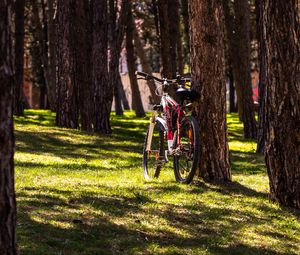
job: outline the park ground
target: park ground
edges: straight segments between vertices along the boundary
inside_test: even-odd
[[[132,112],[126,112],[124,117],[112,116],[113,135],[109,136],[94,135],[77,130],[59,128],[54,125],[55,115],[47,111],[35,110],[27,110],[25,117],[15,118],[16,151],[15,155],[17,208],[17,239],[20,252],[24,255],[49,255],[160,254],[232,254],[249,255],[270,254],[274,255],[293,254],[300,254],[300,212],[289,208],[284,208],[268,200],[268,180],[263,157],[255,153],[255,142],[242,138],[242,126],[235,114],[228,115],[230,147],[233,179],[232,183],[220,185],[207,184],[198,179],[191,185],[175,183],[171,164],[167,166],[158,180],[148,182],[143,179],[141,166],[144,137],[148,121],[144,119],[137,119]]]

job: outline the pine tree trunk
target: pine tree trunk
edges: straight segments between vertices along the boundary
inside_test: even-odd
[[[14,165],[13,161],[14,151],[13,116],[13,89],[14,85],[13,68],[13,58],[14,60],[12,42],[12,2],[14,1],[8,0],[4,1],[0,0],[0,36],[1,40],[0,47],[1,56],[0,61],[0,140],[0,254],[7,255],[17,255],[16,238],[16,202],[14,186]]]
[[[257,143],[257,147],[256,152],[261,154],[264,153],[265,141],[265,112],[264,114],[265,108],[264,100],[265,94],[266,75],[265,72],[265,42],[263,36],[263,20],[261,4],[261,0],[257,0],[255,1],[256,7],[256,20],[257,24],[256,26],[257,30],[257,34],[259,58],[259,105],[258,120]]]
[[[230,105],[229,110],[232,114],[232,112],[236,112],[235,99],[235,94],[234,81],[232,69],[231,64],[229,67],[229,72],[228,70],[229,74],[228,73],[229,81],[229,85],[230,101]]]
[[[55,112],[57,103],[56,102],[57,97],[56,92],[57,88],[56,87],[56,69],[57,65],[56,58],[56,29],[55,10],[53,4],[54,0],[47,0],[47,5],[48,9],[47,16],[48,38],[48,67],[49,77],[48,77],[51,91],[48,91],[48,95],[51,99],[50,100],[50,109]]]
[[[184,38],[186,43],[185,52],[184,50],[184,55],[188,57],[186,58],[189,59],[190,51],[190,35],[189,31],[190,27],[189,22],[188,4],[188,0],[181,0],[182,8],[182,13],[184,28]],[[189,61],[187,64],[190,65]]]
[[[293,0],[278,1],[266,0],[262,2],[263,18],[263,38],[265,42],[266,77],[265,112],[265,128],[266,134],[265,153],[270,185],[270,198],[278,202],[283,205],[300,209],[300,102],[300,40],[299,15],[297,7],[297,1]]]
[[[152,69],[147,59],[142,43],[137,30],[135,26],[133,35],[134,39],[134,44],[136,49],[137,55],[140,61],[143,71],[147,73],[152,74]],[[160,102],[160,98],[156,95],[155,90],[156,92],[156,86],[154,81],[152,80],[147,80],[147,84],[149,88],[151,95],[151,100],[150,100],[152,104],[157,104]]]
[[[193,86],[200,94],[197,104],[194,109],[195,113],[200,125],[200,138],[201,142],[200,153],[200,165],[199,163],[200,174],[206,181],[213,182],[231,181],[231,175],[229,157],[229,151],[227,139],[226,106],[225,66],[224,59],[224,24],[222,2],[219,0],[205,1],[191,0],[189,8],[191,40],[191,55]]]
[[[173,72],[171,63],[171,55],[170,32],[169,27],[168,6],[168,1],[166,0],[158,0],[157,3],[159,15],[159,30],[160,42],[161,60],[162,68],[161,73],[163,77],[168,78],[173,78]]]
[[[114,93],[113,93],[115,101],[115,107],[117,115],[123,115],[123,111],[121,101],[121,97],[119,93],[118,86],[119,64],[119,60],[121,49],[126,27],[127,14],[130,0],[122,0],[121,7],[118,20],[117,19],[115,2],[114,0],[110,0],[109,13],[110,13],[109,17],[110,23],[110,51],[111,57],[110,55],[109,72],[109,82]]]
[[[14,114],[19,116],[23,116],[24,114],[23,92],[24,60],[24,35],[25,31],[24,26],[24,22],[25,0],[17,0],[15,6],[15,70],[16,74],[15,76],[16,82],[15,80],[14,95]]]
[[[167,9],[169,29],[170,51],[170,57],[172,74],[171,77],[174,78],[176,77],[176,74],[178,70],[177,61],[178,57],[177,53],[177,47],[179,35],[179,4],[178,0],[168,0],[168,9]]]
[[[120,92],[119,92],[121,96],[121,99],[124,110],[130,110],[130,108],[128,100],[126,96],[126,95],[123,85],[120,75],[119,76],[120,78],[118,82],[119,85],[118,86]]]
[[[88,31],[89,27],[91,24],[89,21],[89,9],[86,2],[73,0],[72,5],[74,9],[72,9],[73,13],[72,17],[72,31],[71,42],[73,46],[74,50],[72,53],[74,56],[74,70],[75,68],[74,76],[75,86],[78,90],[77,94],[79,103],[80,115],[81,129],[87,131],[92,131],[93,115],[92,117],[93,107],[93,101],[91,81],[88,79],[91,75],[90,67],[89,62],[90,57],[88,53],[88,45],[90,41],[89,38],[91,31]]]
[[[247,0],[234,1],[234,21],[232,25],[233,16],[229,14],[228,0],[224,0],[224,8],[226,12],[227,33],[229,45],[229,49],[230,57],[233,69],[234,79],[238,97],[238,103],[239,113],[243,122],[244,128],[244,134],[245,138],[251,138],[255,139],[257,135],[257,129],[256,125],[254,103],[252,97],[252,82],[251,77],[250,54],[250,28],[249,5]]]
[[[107,53],[108,43],[107,30],[108,32],[107,23],[107,2],[100,0],[93,0],[93,44],[92,50],[93,74],[92,72],[94,91],[94,131],[98,133],[108,134],[111,133],[110,119],[112,94],[111,91],[112,89],[108,81],[108,69],[107,65],[108,57]]]
[[[145,112],[143,106],[139,89],[135,73],[135,58],[134,54],[133,37],[133,33],[134,21],[132,15],[131,4],[130,7],[128,11],[128,16],[126,32],[126,41],[127,61],[128,71],[130,82],[131,89],[132,93],[132,107],[135,111],[137,117],[143,117],[145,116]]]
[[[58,69],[57,76],[58,87],[57,104],[57,109],[56,122],[58,126],[70,128],[79,128],[78,119],[79,115],[77,89],[74,77],[75,63],[74,54],[74,45],[71,44],[72,38],[72,30],[71,23],[72,11],[71,4],[72,0],[58,0],[57,5],[57,16],[58,20],[57,27],[58,49]]]

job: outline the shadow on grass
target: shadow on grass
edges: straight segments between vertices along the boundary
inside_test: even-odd
[[[133,189],[128,196],[128,189],[124,188],[119,195],[108,195],[111,191],[106,189],[113,189],[99,185],[99,189],[105,188],[106,195],[92,192],[79,193],[75,191],[69,191],[52,188],[26,188],[18,193],[19,205],[19,240],[27,245],[21,248],[23,254],[149,254],[153,245],[163,249],[155,254],[180,254],[180,249],[188,249],[196,254],[201,251],[210,254],[272,254],[279,255],[296,253],[283,253],[264,247],[254,247],[240,243],[241,233],[239,228],[244,227],[235,219],[242,216],[241,212],[228,208],[212,208],[201,204],[196,208],[183,205],[160,204],[160,208],[151,207],[147,209],[144,205],[156,203],[146,193],[138,193]],[[147,227],[147,221],[156,221],[153,216],[165,219],[170,227],[166,228],[158,227],[154,229]],[[246,224],[252,225],[259,224],[267,220],[247,215],[243,215],[246,219]],[[160,192],[178,192],[178,190],[169,187],[165,188],[160,186]],[[282,233],[276,232],[265,232],[264,235],[279,237]],[[183,231],[185,235],[180,234],[173,229]],[[83,212],[82,208],[91,208]],[[207,187],[201,189],[207,192]],[[169,252],[163,252],[167,247]],[[199,189],[197,186],[192,189]]]

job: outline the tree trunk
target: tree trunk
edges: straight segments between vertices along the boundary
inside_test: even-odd
[[[262,15],[261,0],[257,0],[255,1],[256,7],[256,20],[257,26],[256,24],[257,32],[256,30],[258,43],[259,67],[259,103],[258,122],[257,143],[257,147],[256,152],[261,154],[264,153],[265,141],[265,118],[265,112],[264,114],[265,108],[264,100],[265,94],[266,75],[265,72],[265,44],[263,36],[263,20]]]
[[[242,118],[244,129],[244,134],[245,138],[251,138],[255,139],[257,135],[257,129],[256,125],[254,105],[252,97],[252,81],[251,77],[250,54],[250,28],[249,5],[247,0],[234,1],[234,24],[232,28],[232,21],[228,20],[233,18],[229,13],[228,0],[223,0],[224,4],[224,8],[227,14],[226,16],[227,22],[227,33],[228,37],[230,58],[233,69],[234,79],[236,86],[237,94],[239,98],[238,103],[239,113]]]
[[[13,90],[14,86],[13,67],[13,58],[14,60],[12,42],[12,1],[8,0],[4,1],[0,0],[0,36],[1,40],[0,47],[1,56],[0,61],[0,140],[0,254],[9,255],[17,255],[16,238],[16,202],[14,186],[14,165],[13,161],[14,151],[13,116]]]
[[[300,209],[300,105],[300,40],[299,15],[297,7],[297,1],[293,0],[277,1],[266,0],[262,2],[263,14],[263,38],[265,42],[266,77],[265,112],[265,128],[266,134],[265,153],[270,185],[270,198],[278,202],[283,205]]]
[[[213,182],[231,181],[231,175],[229,157],[229,151],[227,139],[226,108],[226,97],[224,52],[223,13],[222,2],[219,0],[206,1],[190,0],[189,12],[191,32],[191,58],[192,68],[193,88],[199,92],[200,96],[194,110],[200,125],[200,138],[201,142],[200,153],[200,174],[206,181]]]
[[[118,87],[120,92],[119,92],[121,96],[121,99],[124,110],[130,110],[130,108],[128,100],[125,93],[124,87],[122,83],[122,81],[120,75],[119,76],[120,78],[118,82]]]
[[[171,63],[171,53],[170,48],[171,50],[170,37],[169,23],[168,10],[168,1],[166,0],[158,0],[157,3],[159,15],[159,30],[160,42],[161,60],[162,68],[161,73],[164,78],[169,78],[169,79],[173,78],[173,72]]]
[[[133,43],[133,34],[134,22],[132,14],[131,5],[128,11],[128,16],[126,32],[126,41],[127,61],[128,71],[130,82],[131,89],[132,93],[132,107],[135,111],[137,117],[143,117],[145,116],[145,112],[143,106],[139,89],[135,72],[136,71],[135,64],[134,48]]]
[[[184,28],[185,39],[186,45],[185,55],[189,55],[190,53],[190,35],[189,31],[190,27],[189,22],[188,4],[188,0],[181,0],[182,8],[182,13]],[[191,63],[186,63],[189,64]]]
[[[19,116],[23,116],[24,114],[23,90],[24,68],[24,21],[25,1],[23,0],[17,0],[15,6],[15,69],[16,75],[15,75],[14,98],[14,114]]]
[[[110,55],[109,70],[109,82],[111,86],[115,100],[116,115],[122,115],[123,111],[121,103],[121,97],[119,94],[118,86],[119,64],[119,60],[121,49],[126,27],[127,14],[130,0],[122,0],[121,7],[118,20],[117,19],[115,2],[114,0],[110,0],[109,10],[110,16],[109,14],[110,26],[110,51],[111,57]],[[113,96],[111,96],[112,101]]]
[[[112,94],[112,88],[108,81],[108,63],[107,46],[108,42],[107,31],[107,2],[100,0],[92,0],[93,8],[93,45],[92,50],[93,74],[92,72],[94,91],[94,131],[98,133],[108,134],[111,133],[110,119]]]
[[[236,112],[235,100],[235,96],[234,79],[232,69],[231,65],[230,64],[228,73],[229,81],[229,87],[230,101],[230,105],[229,110],[232,114],[232,112]]]
[[[50,99],[50,108],[52,111],[56,111],[56,101],[57,97],[56,92],[57,88],[56,87],[56,69],[57,65],[56,58],[56,29],[55,12],[53,0],[47,0],[47,4],[48,10],[47,14],[48,40],[48,67],[49,75],[48,80],[51,91],[48,91],[48,95]]]
[[[152,69],[148,61],[142,44],[137,30],[135,26],[133,35],[134,39],[134,44],[136,49],[137,55],[140,60],[140,63],[144,72],[151,74],[152,74]],[[156,92],[156,86],[154,81],[152,80],[147,80],[147,84],[150,90],[151,96],[151,100],[150,100],[152,104],[157,104],[160,102],[160,98],[156,95],[155,90]]]
[[[57,83],[58,81],[57,109],[56,122],[58,126],[70,128],[79,128],[78,119],[79,115],[77,95],[77,90],[75,81],[74,76],[75,65],[74,52],[74,45],[71,44],[72,39],[71,16],[72,18],[71,1],[73,0],[58,0],[57,5],[57,16],[58,20],[57,24],[58,48],[58,72]]]
[[[43,30],[43,26],[39,16],[38,0],[31,0],[32,8],[32,12],[33,16],[34,24],[36,31],[35,31],[38,41],[39,48],[39,52],[42,63],[43,74],[45,78],[45,82],[47,89],[48,97],[50,105],[50,109],[55,110],[55,107],[52,105],[55,104],[55,93],[52,91],[55,91],[55,84],[51,84],[49,81],[51,80],[50,77],[48,61],[48,53],[47,38],[47,34],[48,33]]]
[[[169,29],[170,51],[170,55],[169,60],[170,58],[171,64],[170,62],[172,73],[172,78],[175,78],[178,70],[178,66],[177,63],[178,57],[177,46],[179,42],[178,37],[179,39],[179,4],[178,0],[168,0],[168,6],[167,10],[168,20]]]
[[[91,75],[89,61],[90,58],[88,48],[89,43],[91,38],[89,38],[91,31],[89,31],[89,26],[93,25],[89,21],[89,9],[85,1],[79,1],[73,0],[72,5],[74,9],[72,9],[72,25],[71,45],[74,50],[72,53],[74,56],[74,78],[75,86],[78,90],[77,94],[79,103],[80,115],[81,129],[87,131],[92,131],[93,115],[93,101],[91,81],[88,79]]]

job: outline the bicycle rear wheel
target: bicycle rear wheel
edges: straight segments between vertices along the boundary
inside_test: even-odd
[[[162,167],[165,161],[164,142],[164,133],[159,127],[155,122],[152,136],[152,140],[147,138],[151,135],[150,129],[150,125],[149,127],[146,136],[144,145],[143,156],[143,170],[144,178],[148,180],[155,178],[158,178]]]
[[[181,146],[177,147],[177,143],[178,129],[175,133],[175,151],[173,160],[174,172],[176,181],[183,183],[190,183],[193,179],[199,163],[200,150],[199,149],[200,145],[200,141],[199,126],[197,120],[193,117],[188,117],[180,127],[180,140]]]

